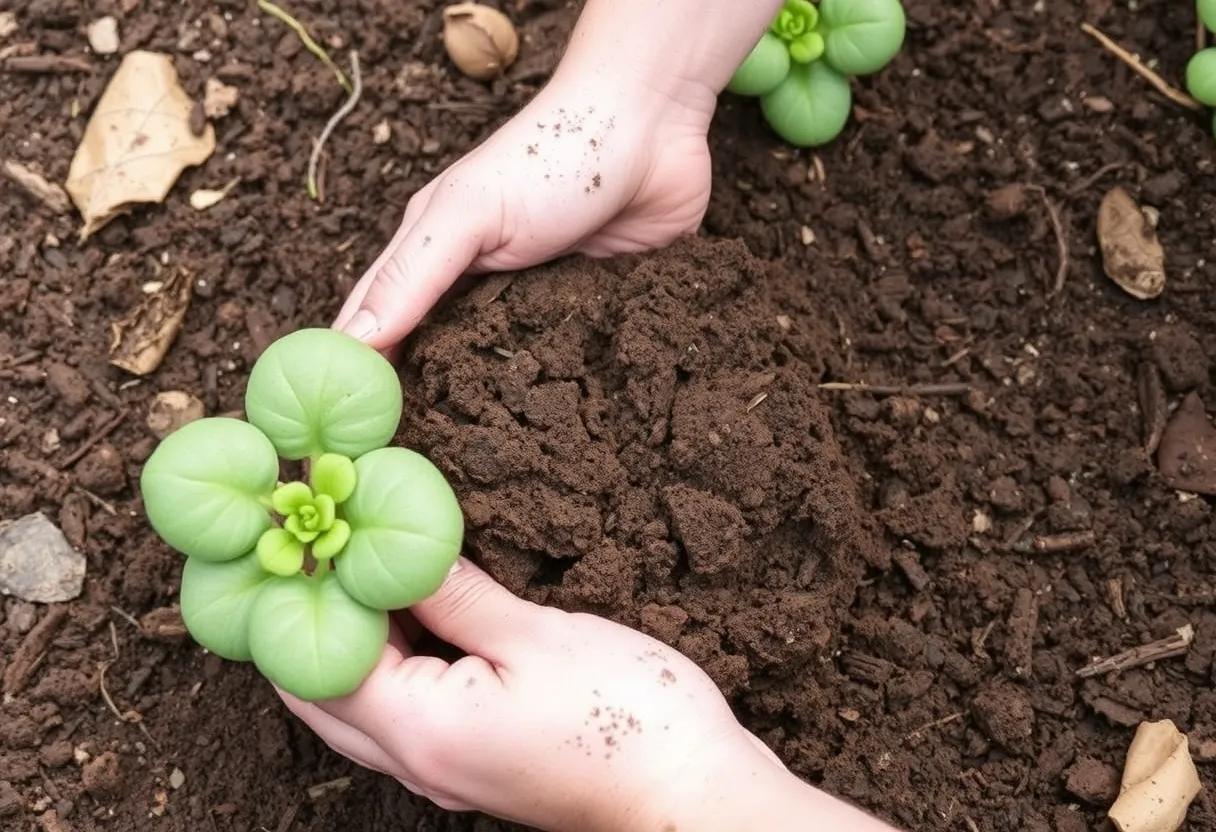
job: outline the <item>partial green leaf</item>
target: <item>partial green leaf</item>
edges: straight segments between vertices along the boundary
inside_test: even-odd
[[[760,96],[774,89],[788,75],[790,64],[790,57],[787,45],[780,39],[771,33],[765,33],[733,76],[728,87],[729,91],[740,95],[751,96]]]
[[[825,51],[825,42],[822,36],[817,32],[809,32],[789,44],[790,57],[797,62],[805,64],[819,59]]]
[[[1211,32],[1216,33],[1216,0],[1197,0],[1197,12],[1205,27]]]
[[[298,330],[272,343],[253,366],[246,392],[246,412],[249,420],[268,436],[281,456],[294,460],[332,452],[353,458],[386,444],[397,428],[402,408],[400,385],[392,365],[375,350],[343,333],[326,329]]]
[[[185,625],[197,642],[222,658],[238,661],[248,661],[252,658],[249,646],[249,618],[253,603],[261,590],[272,577],[260,567],[256,556],[251,553],[238,559],[219,563],[208,562],[192,557],[187,560],[182,573],[180,596],[181,612]]]
[[[312,545],[312,555],[318,560],[328,560],[340,553],[351,537],[351,528],[345,520],[335,520],[333,526],[319,537]]]
[[[326,494],[318,494],[314,500],[314,505],[317,511],[317,519],[316,528],[323,531],[328,529],[333,525],[336,515],[336,507],[334,498]]]
[[[146,513],[154,529],[170,546],[191,557],[212,561],[230,560],[251,552],[260,534],[272,525],[268,511],[261,502],[274,489],[278,472],[278,460],[271,442],[253,425],[229,418],[209,418],[190,422],[165,438],[147,461],[142,472],[140,485]]]
[[[786,80],[774,90],[761,98],[761,107],[767,121],[783,139],[797,146],[808,147],[825,144],[838,136],[847,122],[851,109],[851,92],[848,80],[823,62],[819,61],[806,65],[794,64]]]
[[[303,482],[293,481],[280,486],[272,493],[272,504],[274,509],[278,514],[286,516],[295,512],[301,507],[311,502],[313,498],[312,490]]]
[[[904,10],[899,0],[823,0],[820,7],[821,29],[825,34],[826,47],[825,58],[838,72],[851,76],[871,74],[881,69],[899,52],[905,36],[906,22]]]
[[[281,528],[272,528],[263,533],[257,542],[256,553],[257,561],[266,572],[281,576],[290,576],[299,572],[303,565],[305,545],[293,533]]]
[[[313,490],[320,494],[328,494],[338,504],[345,502],[353,491],[356,483],[356,475],[353,463],[350,458],[337,454],[324,454],[311,465],[310,480]]]
[[[1194,55],[1188,64],[1186,72],[1186,83],[1190,94],[1204,104],[1210,107],[1216,107],[1216,46],[1201,51]]]
[[[387,640],[388,620],[385,612],[368,608],[351,598],[331,570],[313,576],[301,575],[288,578],[278,578],[265,586],[258,596],[251,612],[249,626],[251,654],[260,672],[276,685],[302,699],[312,701],[341,697],[354,691],[377,664]]]
[[[356,461],[358,484],[343,509],[353,533],[343,553],[335,562],[339,579],[353,598],[376,609],[402,609],[435,593],[459,556],[463,535],[463,519],[458,500],[440,471],[422,455],[403,448],[386,448],[367,454]]]
[[[786,42],[791,42],[815,28],[820,18],[819,12],[810,0],[787,0],[770,26],[770,31]]]
[[[300,515],[294,514],[285,519],[283,528],[298,540],[307,543],[315,540],[320,532],[305,528]]]

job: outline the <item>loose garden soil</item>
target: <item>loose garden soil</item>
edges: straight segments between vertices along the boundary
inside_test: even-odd
[[[1205,785],[1215,786],[1216,530],[1209,501],[1169,489],[1144,451],[1138,377],[1159,373],[1171,408],[1190,390],[1210,396],[1209,356],[1216,354],[1216,148],[1203,120],[1170,104],[1078,30],[1083,18],[1156,60],[1166,77],[1178,79],[1195,42],[1190,3],[957,3],[910,0],[908,46],[889,70],[857,85],[857,113],[843,138],[818,153],[794,152],[766,131],[753,103],[725,98],[714,126],[715,191],[702,238],[655,256],[599,263],[576,260],[481,281],[424,325],[402,355],[408,410],[399,441],[429,454],[453,480],[469,520],[469,553],[514,590],[550,604],[596,611],[650,632],[694,657],[720,683],[745,722],[800,775],[910,829],[1075,831],[1099,828],[1135,724],[1168,717],[1189,733]],[[213,414],[238,410],[251,361],[278,333],[326,322],[392,231],[409,196],[525,102],[552,70],[577,10],[542,0],[509,3],[524,36],[520,61],[488,86],[460,78],[441,53],[438,4],[387,0],[293,2],[292,8],[337,55],[356,45],[365,68],[365,98],[331,138],[319,205],[302,188],[310,145],[343,93],[288,31],[241,0],[0,1],[20,25],[0,47],[83,55],[91,72],[0,74],[0,153],[62,181],[88,115],[116,62],[85,54],[84,26],[98,13],[118,17],[123,47],[169,51],[196,99],[211,75],[240,88],[236,111],[217,122],[217,154],[185,175],[164,205],[139,209],[78,246],[76,216],[56,216],[0,181],[0,519],[43,510],[89,558],[84,596],[60,609],[0,601],[0,660],[9,692],[0,706],[0,828],[19,830],[485,830],[509,828],[484,818],[446,814],[333,754],[285,712],[252,668],[221,662],[182,637],[172,612],[182,562],[145,525],[135,482],[155,442],[144,421],[157,391],[188,390]],[[1103,277],[1093,229],[1099,200],[1116,183],[1159,212],[1169,283],[1158,302],[1132,300]],[[144,297],[141,287],[186,271],[195,287],[185,326],[158,372],[140,381],[107,363],[109,327]],[[1167,635],[1188,622],[1197,634],[1188,654],[1110,676],[1075,677],[1089,661]],[[1063,291],[1053,295],[1059,253],[1045,201],[1035,191],[991,193],[1017,183],[1040,187],[1060,217],[1069,252]],[[883,395],[818,388],[821,382],[951,386],[944,391]],[[194,212],[185,195],[241,177],[239,187],[208,212]],[[1092,545],[1038,553],[1023,543],[1045,536],[1093,532]],[[1187,829],[1216,829],[1216,805],[1207,791],[1191,807]],[[371,140],[381,120],[392,129],[387,143]]]

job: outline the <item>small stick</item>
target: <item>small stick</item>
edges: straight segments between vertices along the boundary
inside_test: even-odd
[[[1162,659],[1180,656],[1188,652],[1190,646],[1194,639],[1194,629],[1189,623],[1176,630],[1175,634],[1153,642],[1129,649],[1109,657],[1095,661],[1075,672],[1079,678],[1086,678],[1110,672],[1128,669],[1151,663]]]
[[[81,494],[100,508],[112,515],[117,516],[117,511],[113,504],[105,500],[88,489],[78,485],[73,485],[72,488]]]
[[[306,48],[333,71],[339,83],[348,93],[352,93],[352,87],[345,75],[324,49],[314,40],[303,25],[282,8],[269,0],[257,0],[257,4],[260,9],[278,19],[294,31]]]
[[[3,693],[8,694],[16,694],[28,682],[42,657],[67,617],[67,609],[63,606],[52,606],[43,618],[27,635],[21,644],[13,654],[3,676]]]
[[[45,55],[11,56],[3,62],[3,69],[13,72],[28,74],[53,74],[77,72],[88,73],[93,71],[93,64],[84,58],[75,56]]]
[[[769,394],[766,392],[762,392],[753,397],[746,408],[746,412],[750,412],[753,410],[766,400]]]
[[[1031,186],[1033,190],[1037,191],[1044,205],[1055,236],[1057,247],[1057,269],[1054,283],[1050,294],[1054,296],[1061,292],[1065,283],[1069,266],[1069,243],[1057,207],[1047,195],[1046,190],[1040,186]]]
[[[357,103],[362,92],[362,84],[358,53],[352,50],[350,57],[354,85],[347,100],[333,115],[324,127],[320,136],[316,141],[309,159],[307,184],[310,197],[317,201],[318,195],[316,177],[317,167],[324,145],[339,122],[349,114]]]
[[[916,396],[930,396],[934,395],[947,396],[959,396],[969,394],[973,388],[969,384],[961,383],[927,384],[904,386],[872,385],[865,383],[850,383],[833,382],[818,384],[819,389],[827,391],[866,392],[881,396],[903,395]]]
[[[1126,163],[1118,162],[1113,162],[1103,166],[1092,174],[1073,186],[1068,190],[1066,195],[1071,198],[1080,194],[1087,190],[1098,181],[1107,174],[1121,169],[1126,166]]]
[[[1081,23],[1081,30],[1099,42],[1103,47],[1145,79],[1170,100],[1182,107],[1198,112],[1205,112],[1204,106],[1194,98],[1171,85],[1149,68],[1136,56],[1120,46],[1097,28],[1088,23]]]
[[[1028,542],[1021,542],[1012,546],[1013,550],[1022,554],[1036,553],[1041,554],[1052,554],[1070,552],[1088,548],[1096,542],[1096,533],[1090,529],[1085,531],[1069,532],[1051,535],[1038,535]]]
[[[941,726],[951,723],[960,719],[964,716],[963,712],[959,711],[942,718],[932,721],[921,726],[904,736],[904,740],[907,741],[918,738],[928,731]]]
[[[83,443],[59,465],[59,470],[65,470],[71,467],[93,448],[97,444],[111,434],[127,417],[127,412],[120,412]]]

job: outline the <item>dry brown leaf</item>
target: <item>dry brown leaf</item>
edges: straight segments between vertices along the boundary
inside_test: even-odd
[[[1167,484],[1172,488],[1207,495],[1216,495],[1216,429],[1208,419],[1205,405],[1198,395],[1192,392],[1186,396],[1164,429],[1157,451],[1158,467]]]
[[[192,276],[184,269],[178,269],[164,284],[160,292],[147,296],[125,317],[111,324],[110,363],[137,375],[147,375],[159,366],[181,326],[189,304],[192,288]]]
[[[180,85],[169,55],[136,50],[126,55],[105,90],[87,126],[72,162],[66,187],[85,221],[80,234],[82,241],[133,203],[162,201],[184,168],[202,163],[215,151],[214,130],[209,124],[198,137],[190,133],[189,120],[193,104]]]
[[[49,182],[39,174],[27,167],[15,161],[6,160],[3,165],[3,170],[6,175],[33,197],[57,213],[65,213],[70,210],[70,203],[67,195],[59,185]]]
[[[149,430],[158,438],[162,439],[186,424],[205,417],[205,408],[203,402],[188,392],[177,390],[158,392],[150,408],[146,421]]]
[[[1098,219],[1098,233],[1106,274],[1126,292],[1139,299],[1151,299],[1159,296],[1165,287],[1164,252],[1154,229],[1141,209],[1123,187],[1116,187],[1107,193],[1101,204]]]
[[[443,12],[444,22],[443,41],[450,58],[463,73],[477,80],[488,80],[498,76],[517,59],[519,45],[518,35],[511,21],[501,12],[491,7],[471,2],[462,2],[445,8]]]
[[[1172,721],[1167,719],[1157,722],[1141,722],[1129,749],[1122,778],[1120,795],[1107,814],[1119,832],[1175,832],[1184,822],[1188,806],[1202,788],[1196,768],[1189,752],[1187,737],[1178,730]]]

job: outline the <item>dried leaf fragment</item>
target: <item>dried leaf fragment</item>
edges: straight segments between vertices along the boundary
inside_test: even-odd
[[[0,40],[5,39],[14,33],[19,28],[15,14],[10,11],[0,12]]]
[[[232,189],[240,182],[240,178],[236,177],[219,189],[198,189],[191,193],[189,200],[192,207],[196,210],[204,210],[213,206],[225,198]]]
[[[1126,292],[1139,299],[1151,299],[1160,296],[1165,286],[1164,252],[1154,228],[1142,210],[1122,187],[1115,187],[1106,194],[1100,206],[1098,220],[1098,234],[1106,274]]]
[[[1178,730],[1172,721],[1141,722],[1128,752],[1122,779],[1120,795],[1107,814],[1119,832],[1173,832],[1183,824],[1188,806],[1201,789],[1199,777],[1189,751],[1187,737]]]
[[[122,319],[111,324],[110,363],[137,375],[147,375],[159,366],[181,326],[189,304],[192,288],[191,274],[180,268],[164,284],[161,291],[144,297],[136,307]]]
[[[488,80],[498,76],[517,59],[519,45],[518,35],[511,21],[497,9],[471,2],[465,2],[445,7],[443,41],[446,49],[453,62],[465,75],[478,80]]]
[[[1142,416],[1142,434],[1146,453],[1151,457],[1158,449],[1166,424],[1168,414],[1166,397],[1159,370],[1153,362],[1143,362],[1138,369],[1137,381],[1139,404]]]
[[[146,421],[147,428],[158,438],[162,439],[187,423],[203,418],[205,414],[205,408],[200,400],[188,392],[177,390],[168,390],[157,394],[150,408]]]
[[[1216,496],[1216,429],[1209,421],[1204,403],[1196,393],[1187,395],[1165,428],[1159,444],[1157,459],[1159,470],[1166,482],[1174,489]]]
[[[112,16],[107,15],[90,22],[86,29],[86,34],[90,47],[95,54],[104,55],[113,54],[118,51],[120,43],[118,25],[117,20]]]
[[[82,241],[135,202],[162,202],[184,168],[202,163],[215,151],[215,135],[209,124],[199,137],[192,134],[188,124],[193,103],[181,87],[169,55],[136,50],[126,55],[101,96],[70,166],[67,189],[85,221],[80,234]]]
[[[17,162],[10,160],[6,160],[3,165],[3,170],[6,175],[30,195],[56,213],[65,213],[70,210],[70,203],[67,195],[59,185],[49,182],[39,174],[27,167]]]
[[[205,84],[204,92],[203,111],[208,118],[220,118],[226,116],[236,104],[239,99],[239,88],[225,84],[217,78],[208,78]]]

